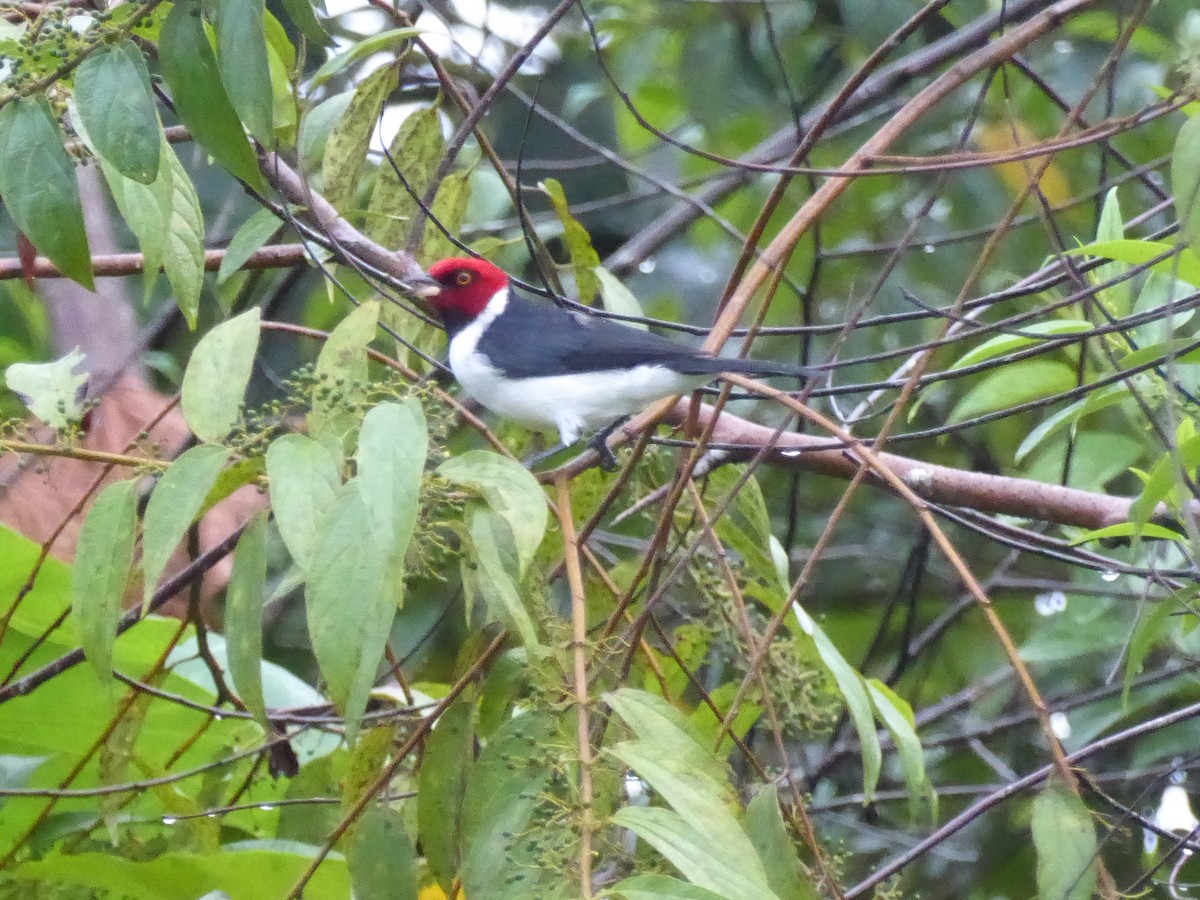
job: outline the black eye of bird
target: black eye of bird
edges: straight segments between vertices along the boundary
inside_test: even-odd
[[[471,273],[464,271],[460,271],[456,276],[455,281],[460,286],[465,286],[471,283],[473,279],[473,275]]]

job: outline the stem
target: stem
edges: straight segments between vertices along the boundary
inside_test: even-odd
[[[581,896],[586,900],[592,897],[592,877],[591,870],[593,819],[592,753],[588,709],[587,664],[585,651],[587,636],[586,603],[579,554],[579,543],[572,515],[569,478],[563,477],[556,480],[557,496],[557,512],[562,528],[566,568],[572,603],[572,648],[574,660],[574,686],[578,717],[578,746],[580,761],[580,792],[583,816],[579,858]]]

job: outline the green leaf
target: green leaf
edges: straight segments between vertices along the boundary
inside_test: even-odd
[[[260,511],[251,521],[238,541],[227,591],[225,610],[228,663],[233,685],[248,710],[264,730],[270,731],[263,692],[262,675],[263,658],[262,649],[263,609],[267,571],[267,554],[266,541],[268,516],[266,511]]]
[[[759,791],[747,806],[745,829],[764,867],[770,888],[778,896],[792,900],[817,900],[818,896],[802,865],[782,817],[775,785],[769,784]]]
[[[0,109],[0,158],[5,162],[0,168],[0,192],[9,215],[34,246],[64,274],[89,290],[94,290],[90,250],[85,230],[74,161],[65,150],[59,129],[46,99],[40,96],[13,100]]]
[[[459,699],[439,717],[426,742],[418,778],[417,819],[420,842],[428,867],[447,896],[451,895],[453,883],[460,866],[459,844],[462,813],[468,775],[474,756],[474,737],[473,732],[474,704],[473,697]]]
[[[1193,117],[1186,120],[1180,129],[1174,148],[1171,163],[1171,184],[1182,237],[1193,249],[1200,248],[1200,119]]]
[[[335,55],[322,65],[312,77],[309,84],[310,91],[327,81],[354,61],[389,50],[420,34],[423,30],[415,27],[405,27],[382,32],[352,44],[349,49]]]
[[[708,822],[689,821],[675,811],[656,807],[627,807],[619,810],[611,819],[614,824],[630,829],[671,862],[690,882],[729,900],[771,900],[778,896],[767,887],[765,876],[752,849],[740,856],[731,852],[731,848],[722,845],[709,833]]]
[[[523,466],[515,461],[486,450],[474,450],[446,460],[437,470],[437,474],[454,483],[471,488],[481,494],[493,511],[500,515],[510,528],[516,547],[519,563],[517,571],[518,581],[523,578],[543,539],[549,514],[543,489],[534,476]]]
[[[892,735],[899,755],[907,789],[910,795],[910,808],[915,812],[918,800],[924,798],[929,802],[931,818],[936,818],[936,795],[926,773],[923,750],[915,730],[915,721],[910,705],[883,682],[876,679],[869,679],[866,683],[870,697],[880,720]]]
[[[418,900],[417,853],[404,825],[400,811],[387,807],[372,805],[365,810],[356,824],[347,849],[347,860],[353,884],[354,900]]]
[[[482,599],[494,617],[516,633],[531,653],[539,654],[545,651],[538,639],[535,625],[523,601],[519,585],[517,553],[511,531],[505,520],[493,510],[478,504],[470,504],[464,516],[472,550],[471,558],[464,556],[461,566],[464,590],[468,599],[468,612],[476,599]]]
[[[218,852],[166,852],[150,860],[136,861],[109,853],[48,854],[43,858],[13,866],[5,875],[51,885],[74,885],[93,891],[88,896],[124,896],[148,900],[177,900],[181,897],[197,898],[213,891],[221,891],[233,900],[248,900],[252,897],[284,897],[312,860],[312,847],[285,842],[260,841],[239,845],[227,845]],[[305,895],[314,898],[349,897],[351,888],[344,860],[336,855],[324,861],[306,886]]]
[[[1049,437],[1064,428],[1075,424],[1087,415],[1128,399],[1130,395],[1130,386],[1126,381],[1094,389],[1083,399],[1075,402],[1049,416],[1028,434],[1014,454],[1015,463],[1019,464],[1035,449]]]
[[[63,357],[50,363],[14,363],[5,370],[5,381],[8,388],[19,396],[30,412],[43,422],[57,429],[63,429],[81,420],[83,413],[81,393],[90,376],[85,372],[76,374],[72,371],[87,359],[83,353],[76,349]]]
[[[368,372],[367,347],[375,336],[380,306],[379,301],[369,301],[358,306],[334,328],[318,356],[314,373],[317,382],[308,419],[310,433],[316,438],[327,432],[341,438],[359,423],[357,414],[348,414],[347,409],[361,396]]]
[[[163,24],[158,46],[159,58],[163,76],[171,89],[177,113],[195,140],[232,174],[259,190],[265,190],[265,185],[257,164],[256,157],[221,81],[221,74],[202,22],[200,0],[178,0]]]
[[[1034,323],[1021,330],[1027,334],[1004,334],[988,340],[964,354],[950,367],[950,371],[962,368],[1042,342],[1036,337],[1026,335],[1043,335],[1050,336],[1090,331],[1094,328],[1092,323],[1082,320],[1053,320],[1053,321]]]
[[[207,0],[216,36],[216,56],[222,82],[232,106],[252,134],[267,147],[273,144],[273,121],[272,94],[264,26],[264,0]]]
[[[304,435],[288,434],[273,441],[267,451],[266,461],[272,507],[276,516],[276,524],[283,542],[298,567],[305,572],[310,572],[322,523],[341,486],[339,463],[329,449]]]
[[[635,733],[640,741],[671,748],[674,755],[682,764],[716,784],[725,785],[723,802],[732,810],[737,805],[736,797],[728,782],[728,773],[723,763],[715,757],[709,748],[700,744],[684,715],[663,698],[643,691],[629,688],[622,689],[604,694],[604,700]]]
[[[372,134],[384,102],[398,85],[399,67],[395,65],[385,65],[367,76],[355,89],[353,98],[341,119],[331,132],[325,143],[322,166],[323,178],[323,194],[338,210],[344,213],[350,210]]]
[[[269,240],[284,226],[271,209],[265,208],[257,211],[247,219],[230,240],[218,271],[217,283],[222,284],[237,271]]]
[[[544,862],[527,848],[523,837],[535,809],[544,802],[542,795],[554,771],[547,754],[547,747],[554,735],[554,722],[547,714],[526,713],[509,720],[489,741],[469,775],[462,811],[462,880],[465,896],[493,899],[539,897],[545,894],[532,889],[543,875]]]
[[[1137,619],[1130,636],[1124,662],[1121,704],[1123,709],[1128,706],[1130,692],[1137,677],[1142,673],[1143,665],[1148,654],[1169,632],[1169,624],[1173,615],[1181,608],[1179,601],[1183,599],[1177,595],[1147,605],[1138,610]],[[1187,593],[1186,597],[1190,599],[1190,588]]]
[[[84,59],[75,73],[74,96],[78,113],[99,156],[126,177],[143,184],[151,184],[157,176],[161,157],[162,135],[148,73],[142,53],[132,41],[126,40],[101,48]]]
[[[379,172],[368,204],[364,230],[370,238],[383,246],[394,247],[402,245],[412,217],[419,208],[409,189],[419,197],[424,197],[444,150],[440,115],[435,105],[416,110],[403,121],[389,149],[390,163],[386,158],[379,164]],[[407,189],[401,181],[400,173],[408,184]]]
[[[298,137],[297,150],[303,168],[314,171],[320,168],[325,147],[331,132],[342,118],[354,97],[354,91],[347,91],[328,98],[303,113]]]
[[[345,717],[347,741],[353,743],[385,647],[396,608],[395,594],[399,586],[392,577],[385,551],[370,537],[371,521],[358,481],[352,480],[341,487],[319,529],[306,591],[307,620],[314,653],[330,695]]]
[[[252,369],[260,335],[260,310],[254,307],[244,313],[212,328],[198,343],[192,354],[182,381],[181,407],[189,427],[203,441],[220,442],[237,422]]]
[[[1087,900],[1094,895],[1097,878],[1095,864],[1098,848],[1094,829],[1088,809],[1078,797],[1057,784],[1045,788],[1033,802],[1032,835],[1037,857],[1037,879],[1039,900]]]
[[[723,895],[686,883],[667,875],[642,875],[626,879],[612,886],[611,891],[615,896],[630,900],[723,900]]]
[[[442,182],[431,206],[431,211],[443,228],[453,235],[458,233],[465,219],[471,192],[470,175],[464,172],[457,172],[449,175]],[[427,225],[419,256],[424,263],[459,253],[458,248],[443,230]]]
[[[194,521],[228,457],[228,449],[218,445],[200,445],[189,449],[170,465],[155,487],[146,506],[143,528],[143,562],[144,586],[142,610],[144,615],[172,554]]]
[[[329,44],[331,40],[328,34],[315,14],[313,7],[313,0],[283,0],[283,6],[288,16],[307,40],[321,46]]]
[[[126,480],[111,484],[98,495],[83,524],[78,541],[72,581],[72,613],[78,625],[84,653],[101,683],[111,684],[114,642],[123,599],[132,568],[136,533],[137,480]]]
[[[550,199],[564,230],[563,238],[568,250],[575,276],[579,300],[590,305],[601,288],[601,281],[595,270],[600,266],[600,260],[587,231],[571,214],[565,193],[560,183],[554,179],[546,179],[539,186]]]
[[[862,748],[864,772],[864,795],[866,802],[871,802],[879,778],[882,760],[882,753],[875,727],[871,702],[862,676],[845,659],[825,633],[815,621],[798,603],[794,603],[793,608],[801,630],[811,637],[820,658],[830,673],[845,701],[851,721],[858,735]]]
[[[198,196],[189,176],[172,149],[168,148],[167,153],[171,174],[171,188],[169,214],[163,257],[163,266],[177,304],[192,330],[196,327],[200,295],[203,283],[205,257],[203,220]]]
[[[1186,536],[1172,529],[1149,522],[1125,522],[1097,529],[1090,530],[1072,540],[1069,545],[1074,546],[1090,541],[1122,537],[1137,537],[1178,541],[1186,541]]]
[[[428,448],[428,435],[424,413],[418,400],[410,398],[401,403],[382,403],[367,412],[361,427],[357,453],[357,475],[372,524],[375,538],[388,554],[398,579],[402,576],[402,564],[417,523],[420,500],[420,489]]]
[[[1185,248],[1176,253],[1171,252],[1179,249],[1175,244],[1145,240],[1125,239],[1126,240],[1100,242],[1068,250],[1067,254],[1086,255],[1116,260],[1137,266],[1142,266],[1165,253],[1173,254],[1151,266],[1149,270],[1161,272],[1180,278],[1195,286],[1200,286],[1200,257],[1192,248]]]
[[[1124,240],[1124,224],[1118,197],[1118,188],[1113,187],[1106,195],[1097,229],[1096,243]],[[1102,289],[1098,295],[1111,315],[1121,317],[1127,315],[1130,309],[1132,294],[1132,283],[1127,279],[1110,287]],[[1128,271],[1129,266],[1119,261],[1098,266],[1091,274],[1092,284],[1099,284],[1118,279]]]
[[[602,266],[596,265],[592,271],[598,283],[601,299],[604,309],[610,312],[626,316],[643,317],[644,313],[638,300],[624,284]],[[648,331],[648,324],[637,322],[621,322],[629,327]]]
[[[1030,359],[1005,366],[985,377],[965,394],[948,417],[948,423],[955,424],[980,416],[1017,406],[1023,403],[1067,391],[1076,386],[1077,378],[1073,367],[1065,363],[1042,359]]]

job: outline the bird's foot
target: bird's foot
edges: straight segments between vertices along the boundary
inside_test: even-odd
[[[607,443],[608,439],[622,424],[628,420],[628,415],[614,421],[592,437],[589,441],[587,446],[597,452],[600,458],[598,464],[602,471],[609,472],[615,471],[620,467],[617,458]]]

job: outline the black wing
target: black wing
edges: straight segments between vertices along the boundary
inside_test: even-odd
[[[631,368],[641,365],[658,364],[688,374],[716,373],[723,369],[722,362],[654,334],[603,319],[561,309],[548,301],[539,301],[511,292],[505,312],[489,325],[476,348],[509,378],[534,377],[551,373],[573,373]]]

